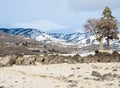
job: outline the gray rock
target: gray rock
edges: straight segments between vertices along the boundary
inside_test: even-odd
[[[8,55],[4,57],[0,57],[0,66],[10,66],[16,63],[15,62],[15,61],[17,57],[16,55]]]
[[[24,60],[22,64],[25,65],[34,65],[35,64],[35,60],[36,60],[35,56],[32,56],[28,57],[23,57]]]
[[[6,88],[4,86],[0,86],[0,88]]]
[[[92,74],[90,75],[97,77],[101,77],[101,74],[100,73],[96,71],[92,71]]]

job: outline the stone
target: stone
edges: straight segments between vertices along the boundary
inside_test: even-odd
[[[23,65],[34,65],[36,60],[35,56],[31,56],[29,57],[22,57],[24,58]]]
[[[6,88],[4,86],[0,86],[0,88]]]
[[[11,65],[15,64],[15,59],[16,61],[17,57],[16,55],[8,55],[4,57],[0,57],[0,66],[13,66]]]
[[[96,71],[92,71],[92,74],[90,75],[97,77],[101,77],[101,74],[100,73]]]

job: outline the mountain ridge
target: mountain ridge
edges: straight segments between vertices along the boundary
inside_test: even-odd
[[[60,33],[46,33],[41,31],[37,29],[29,28],[0,28],[0,30],[1,30],[11,35],[21,35],[28,38],[36,39],[38,41],[46,43],[52,43],[52,44],[56,43],[64,45],[62,46],[67,45],[77,45],[79,47],[83,47],[89,45],[97,44],[97,45],[99,44],[96,40],[94,36],[93,36],[91,32],[81,33],[77,32],[77,33],[66,34]],[[119,46],[120,44],[119,45],[120,40],[116,40],[118,41],[111,41],[111,45],[115,46]],[[106,42],[104,39],[104,44],[106,44]],[[119,36],[120,38],[120,35]]]
[[[37,29],[27,28],[0,28],[0,30],[1,30],[11,35],[21,35],[25,37],[31,38],[35,38],[35,40],[37,36],[37,40],[40,41],[42,40],[38,39],[38,36],[42,35],[41,36],[43,37],[39,37],[43,40],[44,38],[44,41],[48,41],[46,40],[52,38],[55,40],[58,40],[63,41],[69,43],[76,43],[82,39],[87,37],[91,36],[91,33],[80,33],[78,32],[69,34],[57,33],[46,33],[41,31]],[[48,36],[47,37],[45,40],[44,36]]]

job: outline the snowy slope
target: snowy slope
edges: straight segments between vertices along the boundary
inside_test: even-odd
[[[92,34],[92,33],[89,32],[85,33],[73,33],[69,34],[55,33],[47,33],[41,32],[41,31],[37,29],[27,28],[9,28],[11,29],[4,28],[0,28],[0,30],[1,30],[9,34],[16,35],[20,35],[24,36],[28,38],[32,38],[38,40],[36,41],[41,41],[47,43],[55,43],[65,45],[76,45],[80,47],[81,47],[94,44],[98,44],[98,43],[95,38]],[[120,45],[120,40],[116,40],[118,41],[111,41],[110,44],[114,47],[119,47]],[[106,41],[104,41],[104,44],[106,44]],[[119,37],[120,39],[120,34]]]
[[[9,34],[16,35],[20,35],[31,38],[34,38],[42,33],[40,30],[29,28],[9,28],[11,29],[4,28],[0,28],[0,30],[1,30]]]
[[[71,43],[66,42],[66,40],[61,38],[60,40],[60,38],[56,38],[54,35],[54,37],[49,34],[42,32],[41,31],[37,29],[27,28],[13,28],[9,29],[5,28],[0,28],[0,30],[1,30],[9,34],[14,35],[20,35],[24,36],[28,38],[32,38],[37,40],[38,41],[44,42],[47,43],[59,43],[63,45],[74,45]]]
[[[91,36],[92,34],[89,32],[85,33],[81,33],[77,32],[77,33],[68,34],[56,33],[49,33],[49,36],[50,34],[53,38],[54,37],[58,39],[65,40],[66,42],[73,43],[77,43],[83,39]]]
[[[37,38],[34,38],[38,41],[47,41],[45,42],[50,41],[58,42],[62,41],[62,40],[55,38],[45,33],[43,33],[41,34],[35,37]]]
[[[77,42],[86,36],[84,35],[86,34],[78,33],[67,34],[53,33],[45,33],[40,31],[40,30],[30,28],[24,29],[26,28],[13,28],[9,29],[5,28],[0,28],[0,30],[1,30],[9,34],[16,35],[21,35],[27,37],[36,39],[38,41],[45,41],[49,42],[47,41],[61,42],[72,44]]]

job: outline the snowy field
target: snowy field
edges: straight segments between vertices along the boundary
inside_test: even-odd
[[[81,53],[79,54],[82,58],[83,57],[90,55],[95,55],[95,52],[89,52],[85,53]],[[77,54],[75,53],[76,54],[72,53],[74,54],[59,54],[65,56],[71,56],[69,55],[73,56]],[[111,55],[113,51],[110,51]],[[120,52],[118,52],[119,53],[120,55]],[[104,51],[105,51],[105,50],[104,49]]]
[[[0,68],[0,88],[120,88],[120,63],[93,63],[89,64],[83,63],[85,64],[57,64],[47,65],[29,66],[17,66],[15,65],[11,67],[8,67]]]

